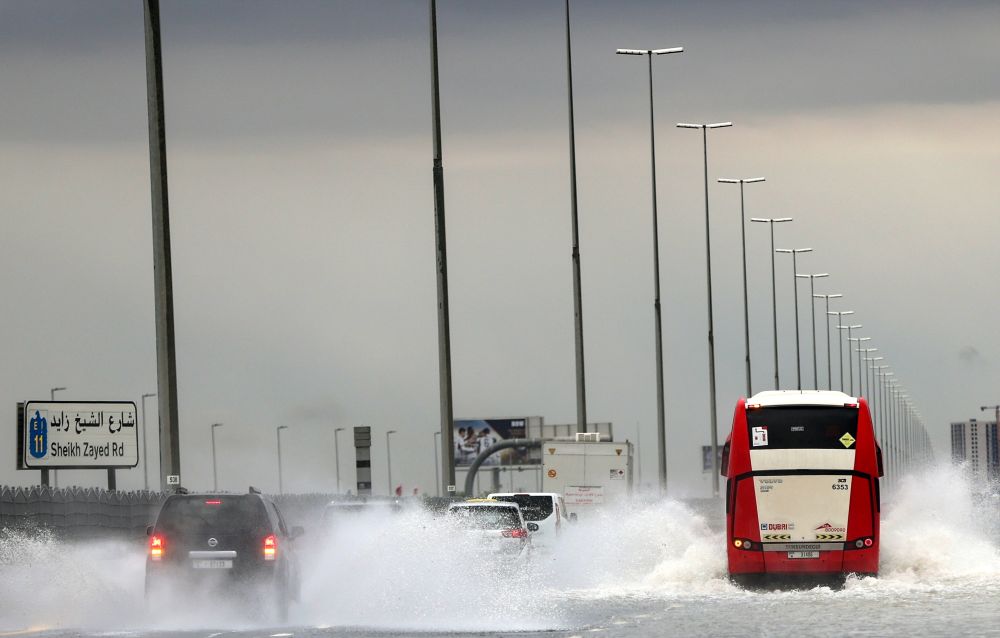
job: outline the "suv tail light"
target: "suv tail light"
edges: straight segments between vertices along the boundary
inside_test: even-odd
[[[158,561],[162,560],[164,547],[163,537],[158,535],[152,535],[150,538],[149,554],[151,560]]]
[[[263,554],[264,560],[269,560],[267,561],[275,560],[276,554],[277,544],[275,535],[271,534],[264,539],[263,548]]]
[[[516,528],[509,530],[502,530],[502,536],[510,538],[527,538],[529,532],[524,528]]]

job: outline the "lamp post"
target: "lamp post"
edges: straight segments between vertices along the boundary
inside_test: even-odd
[[[877,415],[878,396],[875,386],[875,368],[878,361],[885,360],[881,355],[876,357],[865,357],[865,361],[869,363],[866,368],[866,378],[868,383],[869,393],[869,400],[870,410],[873,415]]]
[[[849,377],[849,390],[850,394],[854,394],[853,383],[853,356],[851,353],[851,346],[850,341],[852,341],[851,332],[852,330],[862,328],[863,324],[856,324],[847,326],[839,325],[836,327],[840,330],[847,330],[848,335],[847,340],[847,349],[849,357],[848,365]]]
[[[213,491],[218,493],[217,471],[216,448],[216,438],[215,431],[217,427],[221,427],[223,423],[215,423],[210,426],[212,447],[212,456],[213,478]]]
[[[658,443],[658,468],[660,492],[666,495],[667,481],[665,430],[664,388],[663,369],[659,267],[657,199],[656,190],[656,175],[652,64],[652,56],[683,52],[683,47],[652,50],[616,49],[616,55],[646,55],[648,63],[650,139],[651,165],[653,240],[654,294],[655,355],[656,361]]]
[[[435,474],[435,480],[437,487],[436,496],[441,497],[440,486],[440,482],[438,478],[438,474],[439,470],[438,465],[438,449],[440,433],[438,430],[433,433],[434,463],[433,463]]]
[[[775,390],[780,389],[779,372],[778,346],[776,312],[776,293],[774,232],[774,223],[793,222],[793,218],[787,217],[785,218],[751,218],[751,222],[768,223],[770,231],[770,240],[771,248],[770,252],[772,281],[772,303],[773,325],[774,365],[774,376]]]
[[[744,306],[745,340],[745,362],[747,382],[747,395],[748,399],[752,394],[751,368],[749,338],[748,290],[747,279],[745,225],[744,184],[764,182],[765,178],[759,177],[757,178],[744,178],[736,179],[720,178],[716,181],[723,183],[738,183],[740,187],[740,209],[741,243]]]
[[[723,122],[719,123],[701,124],[677,123],[678,128],[700,129],[703,134],[704,182],[705,206],[707,295],[708,317],[708,347],[709,369],[710,411],[710,430],[712,450],[713,476],[713,497],[719,497],[718,437],[716,424],[717,418],[715,364],[712,295],[710,226],[709,209],[708,176],[707,141],[707,129],[732,127],[732,122]]]
[[[829,309],[829,300],[832,298],[841,298],[843,295],[839,294],[813,294],[814,299],[819,298],[825,299],[825,314],[827,349],[828,379],[828,390],[832,390],[832,361],[830,335],[830,315],[832,314]]]
[[[829,273],[805,274],[800,274],[796,273],[796,278],[808,278],[810,282],[810,302],[811,308],[812,340],[814,377],[814,389],[819,390],[818,379],[817,353],[816,340],[815,315],[815,299],[816,295],[814,291],[814,282],[815,278],[822,278],[829,277]]]
[[[339,432],[345,430],[344,426],[343,427],[335,428],[334,434],[335,444],[335,461],[336,485],[337,495],[341,494],[341,478],[339,466]]]
[[[289,428],[283,425],[276,428],[277,444],[278,475],[279,481],[279,494],[283,494],[283,481],[282,466],[281,443],[281,431]]]
[[[884,439],[888,437],[889,433],[889,429],[892,425],[892,403],[890,402],[889,391],[892,385],[885,385],[892,381],[891,377],[895,376],[896,372],[882,372],[882,386],[879,391],[882,393],[882,402],[884,406],[882,413],[882,426],[879,430],[879,435]]]
[[[797,389],[802,391],[801,376],[800,343],[797,286],[797,254],[807,252],[811,252],[813,248],[801,248],[797,249],[776,249],[776,252],[781,253],[791,254],[793,262],[793,288],[795,321],[796,353]]]
[[[391,468],[391,458],[390,435],[397,432],[394,430],[388,430],[386,433],[387,459],[388,488],[389,492],[389,497],[393,495],[392,473]]]
[[[565,0],[565,9],[568,111],[570,178],[572,249],[572,258],[574,302],[577,418],[577,433],[587,432],[585,369],[582,304],[581,262],[580,258],[577,198],[576,159],[575,144],[575,122],[574,118],[570,19],[569,0]]]
[[[840,391],[844,392],[844,378],[843,373],[844,369],[843,364],[843,331],[847,327],[842,325],[843,321],[842,316],[847,315],[854,314],[854,311],[833,311],[826,313],[829,315],[837,315],[837,321],[834,327],[838,330],[838,355],[839,361]]]
[[[857,342],[857,349],[854,351],[858,352],[858,371],[859,395],[864,396],[865,392],[863,388],[863,384],[865,380],[862,371],[862,353],[867,352],[866,349],[862,348],[863,342],[870,341],[871,337],[857,337],[850,340]]]
[[[68,389],[65,387],[55,387],[50,389],[50,400],[54,402],[55,400],[55,393],[59,391],[64,391]],[[42,478],[42,484],[46,486],[48,485],[49,473],[48,469],[41,470]],[[56,470],[51,470],[52,485],[54,488],[58,488],[58,476]]]
[[[882,413],[884,408],[882,390],[883,372],[891,367],[886,363],[881,365],[873,366],[874,370],[875,387],[872,394],[877,398],[877,402],[878,406],[876,412],[878,438],[881,438],[881,434],[884,427],[884,423]]]
[[[148,492],[149,488],[148,466],[147,459],[147,451],[148,445],[147,441],[146,418],[145,420],[146,405],[145,400],[148,398],[155,397],[157,393],[146,393],[141,395],[142,420],[143,456],[144,484],[144,490]]]

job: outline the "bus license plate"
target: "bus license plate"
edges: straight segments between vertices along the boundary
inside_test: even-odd
[[[789,551],[786,556],[790,559],[802,559],[819,558],[819,551]]]
[[[212,559],[197,559],[193,561],[193,567],[196,569],[232,569],[232,560]]]

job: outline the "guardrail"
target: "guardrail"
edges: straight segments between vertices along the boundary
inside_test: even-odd
[[[37,486],[17,487],[0,486],[0,529],[31,531],[45,529],[61,539],[86,540],[111,537],[118,538],[139,538],[145,536],[146,527],[154,521],[166,494],[152,491],[110,491],[98,488],[57,488]],[[308,529],[313,528],[320,522],[324,506],[337,497],[329,494],[288,494],[267,496],[276,503],[288,525],[302,525]]]

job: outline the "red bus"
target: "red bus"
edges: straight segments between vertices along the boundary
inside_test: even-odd
[[[737,403],[731,432],[723,448],[722,473],[726,478],[727,546],[729,576],[735,581],[750,583],[772,576],[841,576],[851,573],[874,576],[878,574],[880,505],[879,478],[883,475],[881,451],[876,440],[866,400],[839,392],[823,391],[765,391]]]

